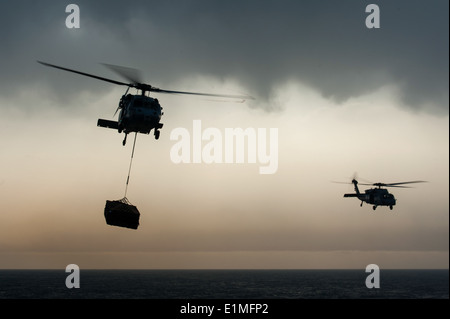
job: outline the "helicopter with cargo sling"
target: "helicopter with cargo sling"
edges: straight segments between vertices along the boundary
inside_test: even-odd
[[[164,125],[160,122],[163,114],[162,107],[157,99],[149,96],[150,92],[169,94],[180,94],[227,98],[244,100],[249,99],[253,99],[253,97],[246,95],[235,95],[215,94],[192,92],[166,90],[154,87],[148,84],[142,83],[138,70],[130,68],[107,64],[103,64],[108,67],[131,82],[129,83],[122,82],[55,65],[40,61],[36,62],[46,66],[78,74],[114,84],[128,87],[125,93],[121,98],[117,109],[113,116],[120,110],[117,121],[102,119],[98,119],[97,126],[116,130],[120,133],[125,133],[125,137],[122,145],[126,144],[127,135],[132,132],[145,134],[149,134],[151,130],[154,130],[154,136],[157,141],[160,136],[160,130]],[[140,94],[128,94],[129,88],[134,88],[140,92]]]

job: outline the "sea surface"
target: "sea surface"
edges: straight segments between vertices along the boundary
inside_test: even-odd
[[[369,274],[362,270],[84,270],[80,269],[79,288],[67,288],[66,279],[71,274],[61,270],[0,270],[0,299],[187,299],[191,300],[200,299],[308,299],[449,299],[449,270],[380,270],[380,288],[367,288],[366,279]]]

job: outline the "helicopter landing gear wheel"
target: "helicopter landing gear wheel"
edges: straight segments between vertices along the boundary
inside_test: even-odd
[[[389,206],[390,210],[393,210],[393,206],[391,205]]]
[[[160,136],[160,131],[159,130],[155,130],[154,135],[156,140],[158,140]]]
[[[373,210],[375,211],[377,207],[378,206],[373,206]]]

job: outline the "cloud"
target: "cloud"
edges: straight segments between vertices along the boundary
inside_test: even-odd
[[[315,88],[325,97],[341,103],[351,98],[367,94],[387,84],[396,84],[399,88],[404,106],[412,110],[422,110],[439,115],[448,115],[449,91],[448,1],[377,1],[381,14],[381,28],[368,30],[365,25],[367,3],[359,1],[292,1],[248,0],[239,2],[209,1],[173,1],[167,2],[137,1],[77,1],[81,11],[81,28],[77,30],[65,28],[65,4],[50,0],[38,2],[22,1],[4,4],[0,33],[4,49],[0,55],[2,63],[1,95],[8,94],[39,82],[53,88],[61,96],[75,96],[81,89],[102,92],[110,89],[109,84],[98,83],[94,80],[77,79],[75,75],[56,74],[57,70],[45,70],[34,62],[38,59],[118,79],[115,75],[98,64],[102,62],[140,68],[148,83],[172,90],[171,84],[180,79],[200,74],[225,79],[233,79],[242,84],[242,91],[255,95],[261,101],[269,100],[273,91],[278,85],[292,78]],[[271,110],[278,106],[261,102],[258,106]]]

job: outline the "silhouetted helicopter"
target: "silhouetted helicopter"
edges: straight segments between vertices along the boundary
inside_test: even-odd
[[[98,119],[97,126],[114,129],[117,129],[119,133],[125,132],[125,137],[122,144],[125,146],[127,135],[132,132],[147,134],[154,128],[155,139],[159,139],[160,129],[164,126],[160,121],[163,114],[161,106],[158,99],[148,96],[147,92],[151,92],[171,94],[182,94],[229,98],[240,99],[254,99],[250,96],[244,95],[232,95],[214,94],[190,92],[166,90],[160,89],[141,82],[138,70],[114,65],[104,64],[105,65],[131,82],[132,83],[126,83],[62,67],[39,61],[36,61],[43,65],[86,76],[118,85],[127,86],[127,90],[120,100],[119,105],[114,115],[120,110],[118,121],[114,121],[102,119]],[[131,87],[141,91],[141,94],[132,95],[127,93]]]
[[[362,206],[364,202],[374,205],[372,210],[376,210],[377,206],[388,206],[392,210],[396,203],[396,199],[393,194],[389,193],[387,189],[381,188],[382,187],[388,187],[411,188],[407,186],[400,186],[406,184],[418,183],[422,183],[426,181],[411,181],[407,182],[387,183],[372,183],[368,184],[360,183],[360,185],[367,185],[376,186],[377,188],[366,189],[364,193],[360,193],[358,186],[358,182],[354,177],[351,182],[354,185],[355,193],[348,194],[344,194],[344,197],[355,197],[362,201],[361,202],[360,206]]]

